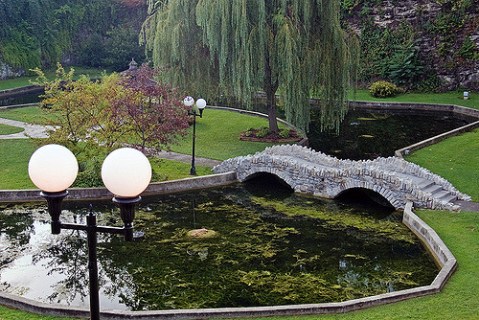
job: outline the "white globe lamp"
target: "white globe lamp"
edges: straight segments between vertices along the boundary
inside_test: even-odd
[[[183,103],[184,105],[188,107],[192,107],[194,105],[195,101],[191,96],[188,96],[184,98]]]
[[[37,149],[31,156],[28,167],[28,171],[30,178],[36,187],[45,192],[55,193],[64,191],[72,185],[76,178],[78,173],[78,163],[75,156],[70,150],[63,146],[55,144],[50,144]]]
[[[196,106],[197,106],[199,110],[201,110],[205,109],[206,105],[207,105],[206,100],[205,100],[201,98],[196,101]]]
[[[138,150],[131,148],[121,148],[110,153],[106,158],[103,163],[101,171],[101,177],[106,188],[118,198],[132,198],[137,197],[146,189],[150,182],[152,174],[151,166],[146,156]]]

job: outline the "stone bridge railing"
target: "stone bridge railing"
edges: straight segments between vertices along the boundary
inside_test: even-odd
[[[398,209],[403,209],[408,200],[413,202],[416,207],[439,209],[458,209],[453,203],[456,200],[469,200],[468,196],[461,193],[452,186],[448,181],[419,166],[394,157],[360,161],[342,160],[324,154],[305,147],[294,145],[284,145],[280,146],[274,146],[253,155],[243,156],[227,160],[213,169],[217,173],[234,171],[241,182],[263,173],[273,174],[283,180],[297,192],[308,193],[327,198],[334,198],[347,190],[358,188],[374,191],[386,199],[393,206]]]

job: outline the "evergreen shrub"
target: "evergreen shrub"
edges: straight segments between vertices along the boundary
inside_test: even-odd
[[[377,81],[371,84],[369,88],[369,93],[374,97],[381,98],[392,97],[402,92],[402,91],[399,87],[394,84],[390,82],[381,80],[382,81]]]

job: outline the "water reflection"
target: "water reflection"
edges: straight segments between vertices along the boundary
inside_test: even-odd
[[[103,235],[99,237],[98,252],[101,305],[102,309],[122,309],[137,310],[248,306],[339,301],[432,283],[437,271],[435,265],[413,234],[402,225],[398,213],[388,213],[381,217],[336,202],[295,195],[288,189],[279,189],[276,183],[266,186],[238,186],[144,199],[138,213],[135,229],[145,231],[145,238],[137,242],[127,243],[117,236]],[[3,290],[45,302],[81,306],[87,303],[88,284],[86,236],[81,232],[64,230],[60,236],[49,235],[50,229],[43,207],[24,206],[4,209],[0,215],[1,226],[2,264],[0,268],[0,280]],[[99,214],[99,224],[121,225],[116,209],[108,203],[96,202],[93,207]],[[86,215],[85,204],[68,203],[64,213],[67,221],[82,221]],[[216,231],[211,238],[191,238],[188,231],[200,228]]]
[[[42,89],[37,91],[38,92],[24,93],[23,93],[11,95],[4,97],[0,97],[0,106],[4,106],[13,105],[23,104],[36,103],[40,101],[39,96],[39,95],[43,93]]]
[[[319,122],[313,119],[308,135],[310,146],[314,149],[339,158],[356,160],[365,159],[373,159],[381,156],[385,157],[394,155],[394,151],[437,135],[457,128],[476,120],[475,118],[447,112],[411,110],[406,111],[390,110],[377,110],[359,109],[350,111],[341,125],[339,135],[334,132],[321,132]]]

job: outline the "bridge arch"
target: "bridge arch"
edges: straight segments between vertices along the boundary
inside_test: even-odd
[[[397,194],[388,189],[383,188],[377,184],[372,184],[368,182],[364,181],[351,180],[343,184],[339,184],[339,191],[333,198],[337,198],[349,192],[357,191],[361,192],[372,200],[381,204],[383,204],[386,202],[391,206],[395,208],[404,208],[404,203],[403,205],[404,200],[397,198]]]
[[[366,199],[380,206],[395,209],[391,202],[380,194],[375,191],[369,189],[363,188],[349,188],[351,189],[344,190],[337,195],[334,199],[338,199],[339,200],[343,199],[347,201],[348,200],[359,200],[362,204]]]
[[[279,184],[292,190],[293,190],[293,187],[284,179],[276,174],[271,173],[266,171],[260,171],[251,174],[241,180],[243,182],[247,182],[253,180],[257,178],[268,177],[275,181]]]

